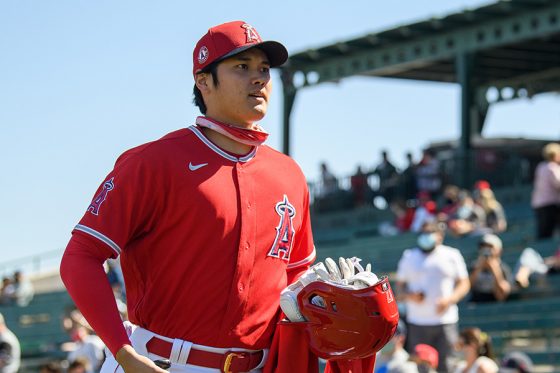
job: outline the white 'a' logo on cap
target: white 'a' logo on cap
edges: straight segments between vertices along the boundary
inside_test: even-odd
[[[245,29],[246,37],[246,42],[249,43],[256,42],[260,42],[262,41],[259,35],[256,30],[251,25],[247,24],[243,24],[241,27]]]
[[[199,64],[203,64],[204,63],[208,60],[209,54],[208,48],[206,46],[202,46],[199,51],[198,56],[198,60]]]

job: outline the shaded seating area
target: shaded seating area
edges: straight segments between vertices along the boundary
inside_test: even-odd
[[[60,351],[60,345],[70,340],[62,325],[63,317],[68,310],[75,306],[66,291],[53,292],[36,294],[30,304],[24,307],[19,307],[15,305],[3,306],[0,309],[9,327],[19,339],[22,352],[22,365],[21,372],[36,372],[42,362],[52,358],[64,358],[67,353]]]
[[[547,297],[525,298],[499,303],[471,304],[462,304],[460,308],[460,327],[478,327],[485,331],[491,336],[493,345],[496,350],[503,353],[509,351],[518,350],[523,351],[529,355],[536,365],[551,365],[556,367],[556,372],[560,364],[560,346],[558,342],[560,338],[560,296],[557,290],[555,296],[551,294]],[[558,289],[560,280],[551,285]]]
[[[480,328],[490,336],[497,354],[500,358],[509,351],[522,351],[528,354],[542,372],[560,371],[560,275],[547,275],[532,281],[530,287],[514,292],[506,302],[484,303],[471,303],[467,300],[460,303],[460,328],[475,326]],[[347,231],[345,236],[339,234],[336,240],[332,240],[337,229],[330,230],[330,235],[323,236],[321,230],[315,230],[318,260],[323,260],[327,257],[335,258],[356,256],[362,258],[365,263],[371,262],[377,275],[388,275],[392,278],[403,251],[416,245],[417,234],[407,233],[392,237],[384,237],[377,235],[359,235],[360,227],[350,227],[346,224],[339,231]],[[560,245],[560,239],[551,239],[538,241],[534,240],[534,229],[533,214],[528,201],[531,188],[512,188],[497,191],[503,204],[510,223],[508,230],[500,235],[504,246],[502,260],[513,269],[522,251],[527,247],[532,247],[544,257],[553,255]],[[459,238],[447,235],[444,244],[460,249],[467,264],[477,258],[479,237],[467,237]]]

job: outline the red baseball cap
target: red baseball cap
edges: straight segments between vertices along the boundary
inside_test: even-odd
[[[414,349],[414,353],[417,357],[417,358],[430,364],[432,368],[436,369],[438,366],[439,355],[437,350],[433,347],[429,345],[425,344],[417,344]]]
[[[475,182],[474,188],[475,190],[479,190],[490,189],[490,184],[488,181],[484,180],[479,180]]]
[[[253,47],[257,47],[265,52],[269,59],[271,67],[276,67],[281,65],[286,62],[288,55],[287,49],[280,43],[275,41],[263,41],[255,28],[243,21],[233,21],[212,27],[208,31],[198,42],[193,52],[193,75],[201,71],[214,62],[223,60]]]

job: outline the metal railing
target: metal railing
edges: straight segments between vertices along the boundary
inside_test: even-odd
[[[463,171],[460,167],[463,163],[463,158],[458,154],[451,152],[441,152],[439,158],[441,183],[442,187],[448,184],[460,186],[461,181],[466,182],[465,188],[471,189],[475,181],[483,179],[489,181],[493,188],[509,187],[532,184],[534,170],[541,159],[530,159],[517,154],[512,154],[505,150],[494,150],[490,151],[477,151],[468,156],[469,171],[467,180],[464,176]],[[337,177],[338,186],[337,191],[339,197],[344,198],[344,193],[351,193],[351,174]],[[323,186],[320,181],[308,181],[311,203],[321,199]],[[367,178],[367,183],[371,192],[369,196],[379,195],[379,178],[376,174],[369,172]],[[401,173],[394,193],[400,196],[404,194],[404,181]]]
[[[15,271],[20,271],[27,276],[58,268],[64,249],[55,249],[15,259],[0,262],[0,276],[12,276]]]

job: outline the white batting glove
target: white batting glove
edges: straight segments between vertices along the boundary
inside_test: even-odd
[[[338,266],[332,258],[326,258],[324,264],[321,262],[313,266],[308,270],[295,282],[282,291],[280,297],[280,305],[282,310],[288,319],[293,322],[299,322],[306,321],[299,309],[297,298],[298,293],[308,284],[315,281],[322,281],[337,286],[355,290],[365,288],[373,285],[378,282],[378,278],[375,274],[371,272],[371,264],[367,264],[365,270],[360,263],[361,259],[355,257],[347,259],[340,257]]]
[[[308,284],[315,281],[322,281],[326,282],[330,280],[330,275],[322,262],[321,262],[311,267],[297,280],[282,291],[280,295],[280,305],[282,310],[288,319],[293,322],[299,322],[306,321],[304,317],[301,313],[297,301],[297,294]]]
[[[341,258],[340,256],[338,266],[332,258],[326,258],[325,264],[329,271],[332,280],[341,284],[342,285],[351,285],[353,288],[358,289],[368,287],[378,282],[378,278],[375,274],[371,272],[371,264],[367,264],[365,270],[360,263],[361,259],[356,257],[348,258]]]

